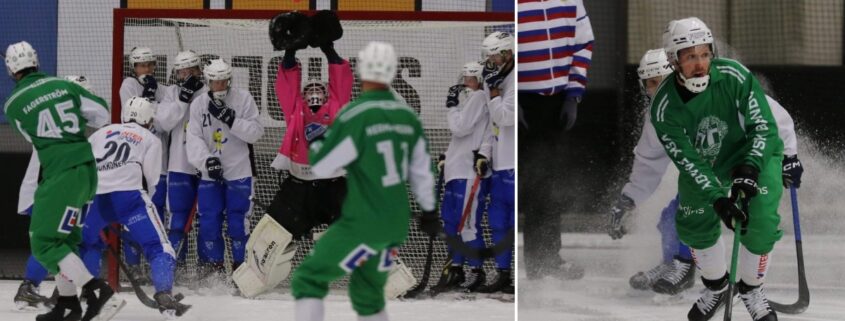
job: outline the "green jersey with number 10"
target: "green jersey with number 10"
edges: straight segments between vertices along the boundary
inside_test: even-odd
[[[11,125],[21,133],[34,146],[43,169],[43,176],[50,177],[66,169],[94,160],[91,147],[85,136],[85,126],[100,127],[109,123],[108,105],[103,99],[92,94],[77,84],[63,79],[48,76],[40,72],[34,72],[19,80],[4,106],[4,111]]]
[[[310,147],[310,160],[313,172],[318,176],[329,175],[339,168],[346,168],[348,193],[344,201],[341,217],[333,225],[348,227],[360,232],[356,237],[363,237],[375,242],[402,243],[408,235],[410,212],[407,185],[409,183],[418,204],[424,211],[432,211],[436,206],[432,166],[422,126],[415,112],[388,90],[367,91],[342,109],[328,130],[323,140],[312,143]]]

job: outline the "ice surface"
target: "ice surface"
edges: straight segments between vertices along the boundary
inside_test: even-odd
[[[183,302],[187,304],[193,304],[193,308],[179,320],[192,321],[222,321],[245,320],[255,321],[272,320],[293,320],[294,299],[287,293],[275,293],[263,296],[259,299],[247,299],[219,293],[200,295],[190,291],[176,288],[187,296]],[[466,320],[495,321],[514,320],[515,311],[515,303],[507,303],[491,299],[480,299],[472,301],[462,300],[437,299],[409,301],[388,301],[387,310],[391,320],[425,321],[436,320]],[[13,312],[14,305],[12,301],[20,281],[2,280],[0,284],[0,320],[5,321],[34,320],[37,312]],[[122,321],[166,320],[158,311],[143,306],[131,292],[119,294],[127,301],[127,305],[112,321]],[[330,294],[326,299],[326,320],[337,321],[353,321],[357,318],[345,293],[338,291]],[[45,282],[42,286],[42,293],[51,293],[54,286],[52,282]]]

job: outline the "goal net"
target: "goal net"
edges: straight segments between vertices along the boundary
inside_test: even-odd
[[[256,200],[268,205],[278,189],[279,174],[269,166],[276,155],[286,128],[285,121],[274,90],[277,67],[284,52],[273,50],[268,37],[268,22],[277,12],[266,11],[138,10],[119,9],[115,11],[114,24],[113,97],[119,97],[118,91],[122,78],[130,74],[128,53],[135,46],[151,47],[157,58],[156,79],[163,84],[175,84],[172,60],[180,50],[194,50],[205,60],[223,58],[234,67],[233,86],[248,89],[258,105],[266,134],[254,145]],[[450,138],[444,105],[447,89],[458,81],[460,69],[464,63],[481,59],[481,43],[485,36],[494,31],[514,31],[512,14],[452,12],[417,12],[399,13],[377,12],[339,12],[344,31],[343,38],[335,42],[336,51],[354,66],[357,52],[369,42],[376,40],[393,43],[399,57],[399,72],[392,86],[420,116],[430,143],[430,152],[434,159],[446,150]],[[429,238],[417,228],[413,219],[409,238],[400,250],[400,256],[418,279],[422,277]],[[303,82],[314,79],[328,81],[327,61],[319,49],[309,48],[296,53],[303,67]],[[447,257],[446,245],[439,241],[435,245],[433,270],[429,284],[434,284]],[[187,271],[194,271],[198,261],[196,242],[197,230],[195,225],[188,237]],[[312,248],[312,241],[299,242],[300,247],[294,261],[294,268]],[[253,228],[264,213],[263,208],[255,205],[251,220]],[[356,76],[352,99],[360,95],[360,83]],[[494,275],[493,262],[487,262],[484,267],[488,275]],[[113,98],[113,115],[119,115],[120,103]],[[491,244],[490,229],[484,220],[485,239]],[[109,272],[112,281],[116,278],[117,270],[112,263]],[[227,240],[226,267],[230,267],[231,257]],[[343,287],[346,282],[342,280],[332,286]],[[418,213],[419,209],[413,204],[413,212]]]

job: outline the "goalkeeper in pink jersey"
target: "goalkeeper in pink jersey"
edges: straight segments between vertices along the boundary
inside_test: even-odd
[[[309,165],[308,143],[322,137],[340,109],[350,101],[354,79],[349,62],[339,56],[333,45],[333,41],[339,39],[342,30],[336,16],[329,12],[321,12],[308,20],[297,13],[284,14],[276,19],[293,30],[288,34],[305,34],[295,30],[301,26],[300,22],[309,21],[313,33],[318,26],[327,29],[312,34],[320,35],[309,39],[311,47],[319,47],[328,61],[329,84],[312,79],[302,86],[302,67],[296,60],[296,50],[306,48],[305,42],[276,48],[285,50],[284,57],[278,68],[275,86],[275,91],[287,125],[281,146],[271,166],[289,175],[282,174],[284,179],[270,206],[269,214],[297,239],[306,235],[315,226],[332,223],[339,215],[342,202],[346,194],[345,170],[339,169],[329,175],[318,178],[313,174]],[[290,44],[297,43],[297,39],[288,39]]]

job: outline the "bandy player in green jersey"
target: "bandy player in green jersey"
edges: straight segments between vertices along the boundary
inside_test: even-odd
[[[84,135],[85,125],[99,128],[109,123],[109,114],[106,102],[75,83],[39,72],[37,54],[28,42],[20,42],[8,46],[4,60],[9,74],[16,81],[16,85],[4,106],[4,111],[12,126],[34,146],[41,164],[42,178],[35,192],[32,218],[29,231],[33,256],[55,277],[59,295],[58,302],[50,312],[37,316],[38,321],[68,320],[109,320],[122,305],[104,307],[114,293],[104,281],[91,275],[77,254],[81,238],[80,227],[84,219],[83,206],[94,197],[97,186],[97,172],[91,147]],[[76,295],[76,286],[81,286],[87,302],[87,308],[83,316],[80,302]]]
[[[762,284],[771,261],[770,252],[783,233],[778,227],[780,220],[777,210],[782,191],[782,175],[783,141],[779,138],[777,125],[761,87],[749,70],[737,61],[714,57],[712,33],[702,21],[693,17],[670,22],[663,36],[665,52],[675,71],[662,82],[652,102],[650,113],[655,130],[667,153],[680,171],[678,183],[680,205],[675,217],[677,231],[681,241],[689,246],[706,289],[688,313],[689,320],[709,320],[724,303],[729,301],[727,263],[725,259],[725,246],[722,240],[720,219],[730,228],[740,233],[742,243],[737,274],[739,295],[754,320],[777,320],[776,314],[769,305],[762,290]]]
[[[406,182],[410,184],[417,202],[423,211],[423,230],[434,235],[441,229],[438,216],[435,211],[434,177],[422,126],[416,114],[389,87],[396,73],[397,58],[392,45],[380,42],[370,42],[358,55],[357,71],[362,82],[362,95],[342,109],[322,140],[313,142],[310,147],[310,161],[313,173],[318,176],[327,176],[341,168],[346,168],[348,193],[343,203],[341,216],[329,228],[316,244],[314,249],[293,274],[292,292],[296,300],[295,321],[323,321],[323,298],[327,295],[330,282],[350,273],[349,292],[353,307],[359,316],[358,320],[386,321],[384,286],[398,250],[408,235],[410,211]]]

